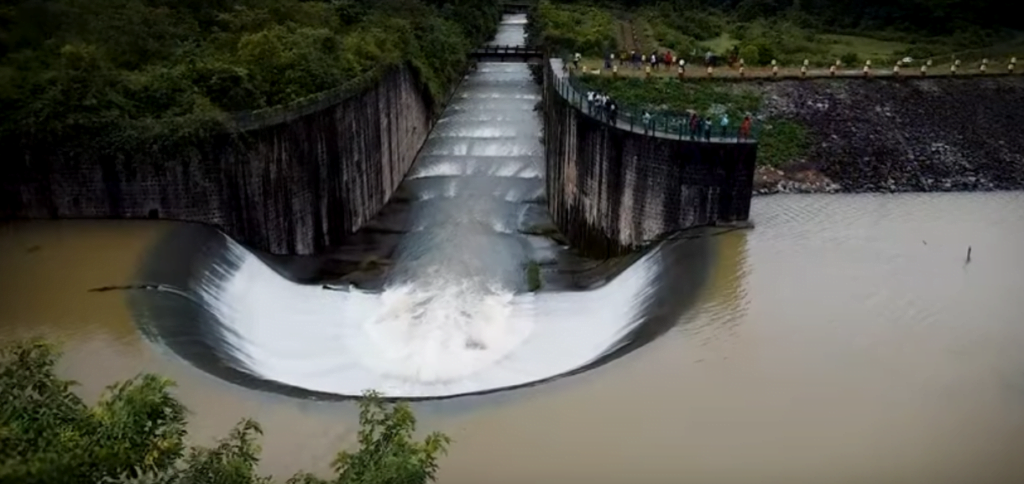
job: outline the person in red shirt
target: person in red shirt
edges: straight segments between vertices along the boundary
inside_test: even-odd
[[[673,65],[673,57],[670,51],[666,51],[665,55],[664,56],[665,64],[668,68],[669,67]]]
[[[749,138],[750,134],[751,124],[751,120],[749,115],[746,115],[743,120],[740,127],[740,139],[745,139]]]

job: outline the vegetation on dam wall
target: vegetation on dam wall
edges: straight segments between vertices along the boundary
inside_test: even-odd
[[[16,343],[0,349],[0,481],[27,484],[67,483],[72,484],[118,483],[131,484],[270,484],[271,478],[258,475],[260,446],[256,439],[263,433],[258,423],[247,419],[238,423],[228,436],[211,448],[187,445],[187,408],[170,393],[174,382],[148,373],[111,386],[97,404],[89,408],[72,390],[74,383],[57,377],[54,369],[59,353],[50,344],[34,341]],[[431,433],[422,442],[413,439],[417,421],[406,403],[386,404],[370,391],[360,402],[359,450],[339,452],[332,466],[337,474],[329,480],[301,472],[286,481],[290,484],[424,484],[433,480],[438,468],[438,458],[445,453],[451,440],[441,433]]]
[[[491,0],[386,0],[378,3],[352,0],[218,0],[213,2],[152,0],[19,0],[0,4],[0,150],[10,155],[0,166],[0,218],[162,218],[214,224],[241,243],[276,254],[313,254],[360,226],[379,210],[409,168],[444,100],[464,74],[470,48],[494,35],[501,13]]]
[[[488,0],[386,0],[371,2],[352,0],[53,0],[13,0],[0,6],[0,138],[31,143],[59,143],[105,150],[132,149],[174,137],[200,136],[223,125],[224,113],[257,110],[293,102],[359,79],[368,84],[365,73],[383,74],[387,67],[409,63],[434,99],[439,101],[462,76],[468,51],[494,34],[500,13],[495,2]]]

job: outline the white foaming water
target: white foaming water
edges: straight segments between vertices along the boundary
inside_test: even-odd
[[[411,170],[408,179],[447,176],[483,175],[495,177],[536,178],[542,178],[541,166],[533,160],[526,158],[503,163],[494,163],[485,157],[444,157],[436,162],[422,163]]]
[[[536,382],[580,368],[617,349],[623,338],[640,323],[641,309],[659,265],[660,251],[653,251],[603,287],[585,292],[515,295],[494,291],[480,295],[477,288],[413,283],[390,288],[380,294],[357,291],[334,291],[287,281],[243,247],[229,240],[227,261],[211,268],[197,288],[202,304],[220,320],[234,356],[255,376],[314,391],[350,395],[372,388],[390,396],[433,397],[475,393]]]
[[[517,232],[531,200],[543,194],[543,147],[539,139],[540,119],[533,109],[539,96],[527,65],[519,63],[482,63],[466,82],[428,140],[405,182],[411,195],[406,231],[392,257],[393,265],[383,293],[326,290],[319,286],[290,283],[241,246],[229,241],[227,262],[209,271],[199,287],[202,302],[220,321],[225,349],[256,377],[315,391],[351,395],[373,388],[390,396],[435,397],[479,392],[532,383],[572,371],[616,349],[623,337],[640,322],[640,312],[657,255],[651,255],[601,289],[586,293],[514,294],[525,285],[524,267],[530,259],[531,242]],[[525,16],[505,20],[497,36],[522,40]]]

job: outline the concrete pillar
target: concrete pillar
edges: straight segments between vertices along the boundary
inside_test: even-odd
[[[773,77],[777,77],[778,75],[778,67],[777,62],[774,58],[771,62],[772,69],[772,73]]]
[[[708,77],[712,77],[713,75],[713,68],[710,64],[707,68],[707,75]]]
[[[982,74],[986,73],[987,69],[988,58],[982,60],[980,67],[980,71]]]
[[[802,77],[806,77],[809,64],[809,60],[805,59],[801,67],[801,75]]]
[[[648,79],[651,75],[651,68],[650,64],[646,64],[645,67],[645,74]]]
[[[613,65],[612,67],[612,71],[613,77],[618,77],[618,65]]]
[[[870,76],[870,72],[871,62],[870,60],[866,60],[863,69],[863,73],[864,77],[866,77]]]
[[[829,66],[830,76],[834,77],[836,74],[836,65]]]
[[[1016,61],[1016,57],[1012,57],[1009,63],[1008,68],[1008,72],[1012,74],[1014,71]]]

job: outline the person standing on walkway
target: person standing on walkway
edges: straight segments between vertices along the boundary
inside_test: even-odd
[[[638,53],[634,50],[632,50],[630,54],[630,58],[634,69],[639,71],[640,62],[640,58]]]
[[[607,106],[608,120],[611,125],[615,126],[617,122],[617,112],[618,108],[617,103],[612,99],[607,100]]]
[[[655,49],[655,51],[653,51],[650,57],[650,63],[652,70],[653,70],[657,69],[659,61],[658,53]]]
[[[605,57],[605,61],[604,63],[605,69],[609,69],[609,71],[612,67],[612,63],[614,60],[614,53],[609,52]]]
[[[574,54],[574,55],[573,61],[574,69],[578,70],[579,68],[579,63],[581,60],[581,54],[578,52]]]
[[[671,51],[666,51],[664,55],[664,63],[666,67],[666,69],[670,69],[670,68],[673,64],[673,57]]]
[[[696,140],[699,132],[700,126],[700,119],[696,112],[691,112],[690,121],[689,119],[690,139],[692,140]]]
[[[723,113],[720,120],[721,137],[726,139],[729,126],[729,119],[727,114]]]
[[[704,135],[705,141],[709,142],[711,141],[712,125],[712,121],[710,116],[704,118],[703,125]]]
[[[739,132],[740,136],[740,139],[746,140],[750,136],[751,124],[751,119],[749,115],[744,117],[744,118],[741,124]]]
[[[647,134],[650,128],[651,122],[651,114],[645,110],[642,116],[642,121],[644,128],[644,133]]]

